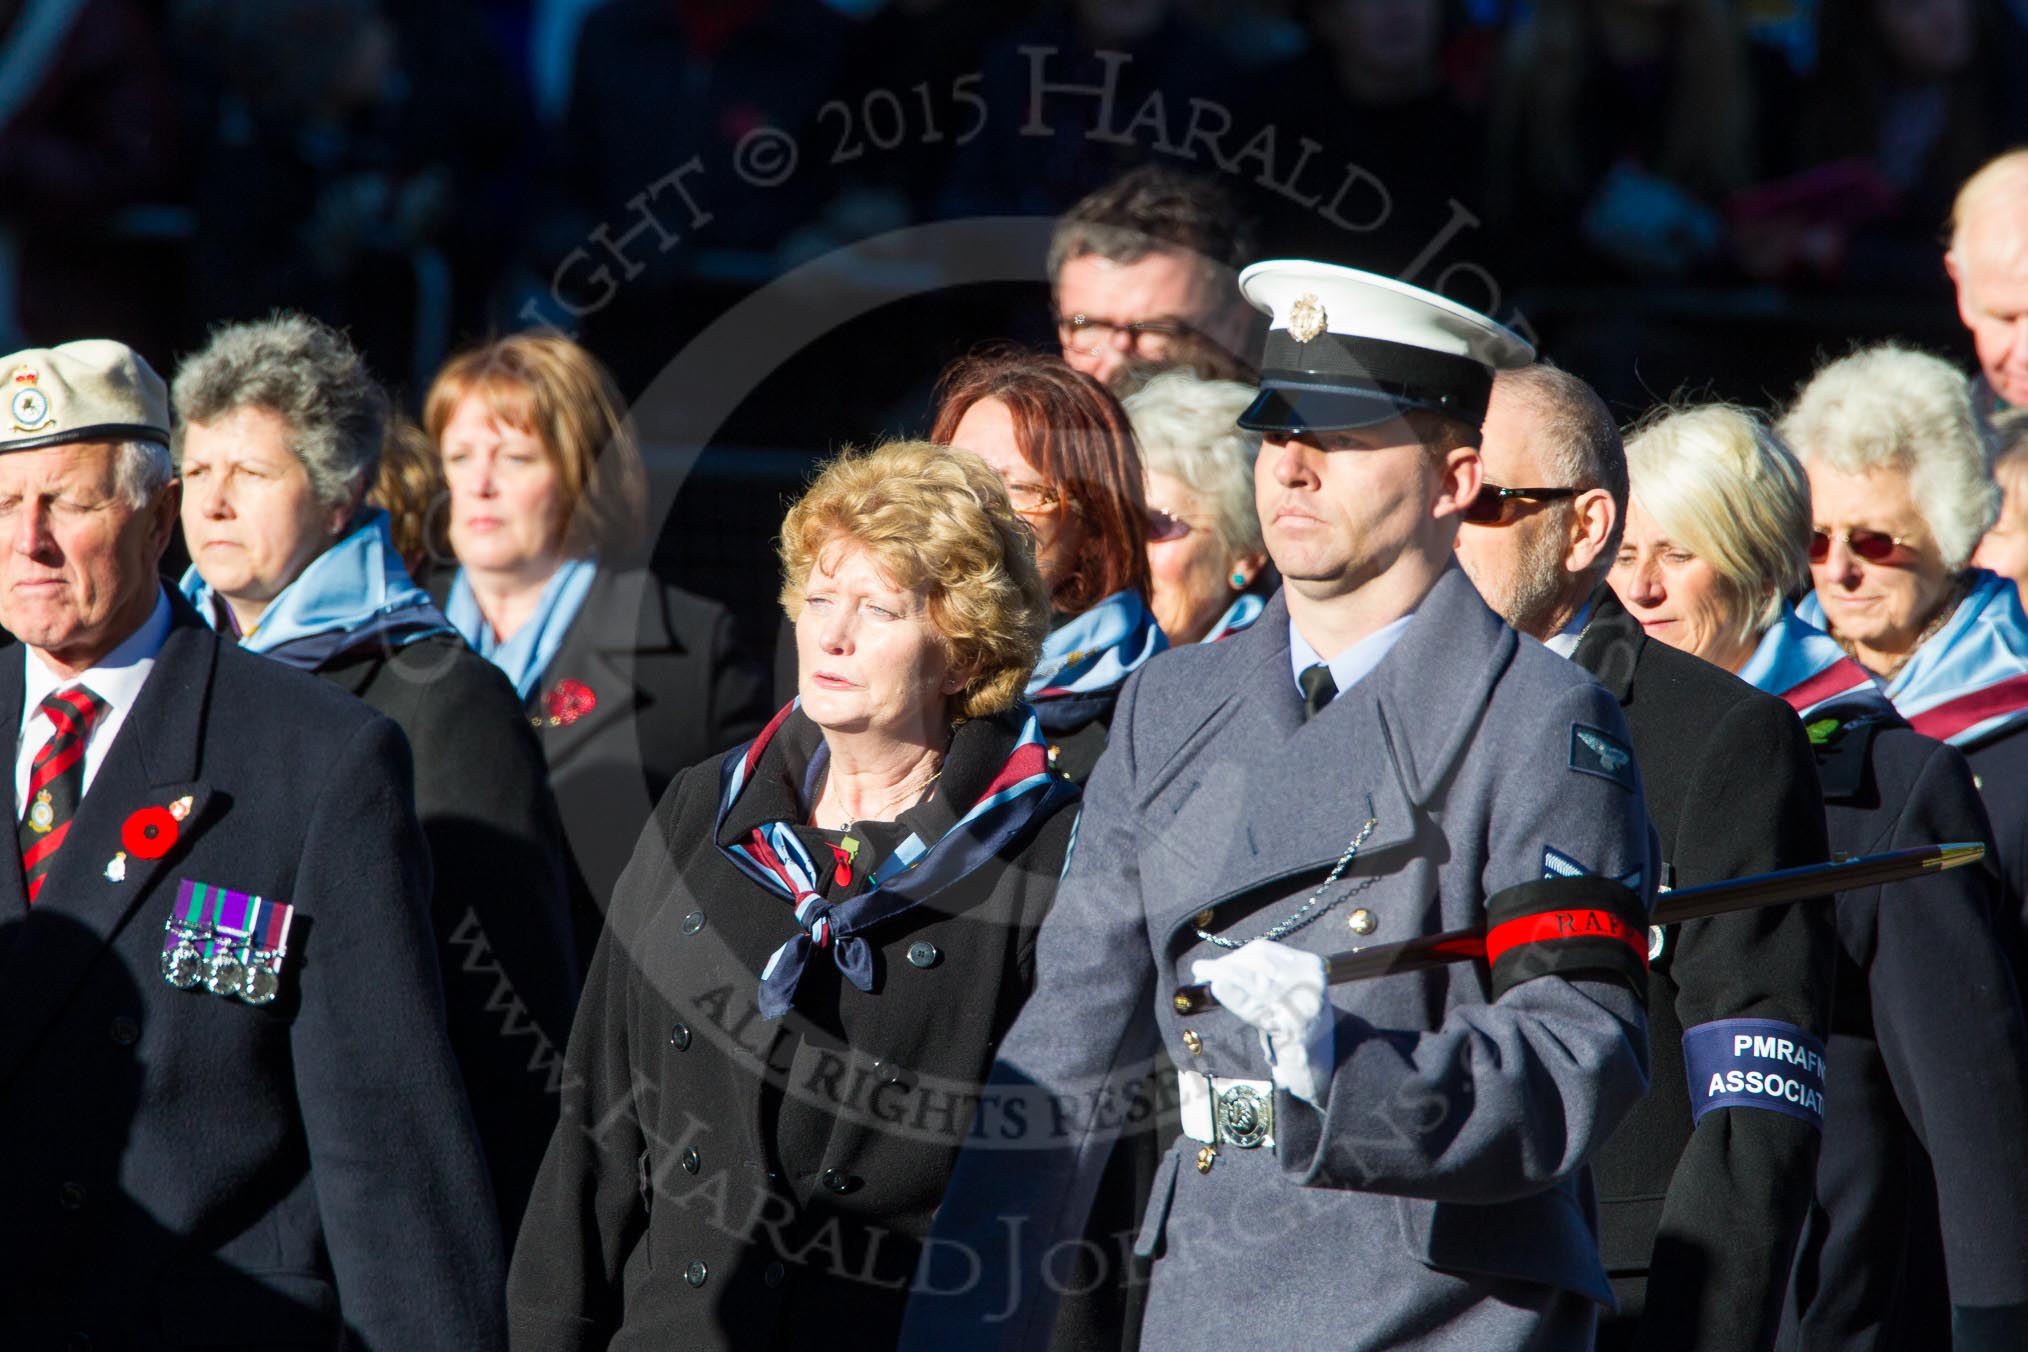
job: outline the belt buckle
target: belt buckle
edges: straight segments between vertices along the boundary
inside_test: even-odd
[[[1272,1133],[1272,1100],[1263,1096],[1249,1086],[1241,1085],[1222,1091],[1216,1097],[1214,1127],[1217,1138],[1240,1148],[1251,1149],[1261,1146]]]

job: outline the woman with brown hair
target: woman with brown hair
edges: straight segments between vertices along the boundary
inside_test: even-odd
[[[579,907],[581,951],[589,953],[601,911],[655,802],[677,772],[751,735],[766,717],[764,686],[736,647],[728,610],[619,562],[640,537],[647,474],[610,377],[590,354],[560,334],[522,332],[456,355],[438,374],[425,401],[423,425],[441,460],[449,495],[448,540],[459,567],[433,584],[452,626],[509,676],[542,743],[570,845],[593,910]]]
[[[1099,383],[1055,357],[994,351],[959,359],[941,377],[932,440],[972,451],[984,458],[1005,483],[1010,501],[1035,535],[1037,561],[1051,598],[1052,626],[1026,693],[1050,739],[1052,764],[1081,784],[1101,754],[1118,690],[1132,672],[1169,645],[1145,599],[1151,589],[1143,473],[1131,426],[1119,402]]]

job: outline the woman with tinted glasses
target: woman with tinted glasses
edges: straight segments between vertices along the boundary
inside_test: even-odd
[[[1012,505],[1034,533],[1037,561],[1051,596],[1052,627],[1026,692],[1051,742],[1052,764],[1079,784],[1086,780],[1102,751],[1118,691],[1128,676],[1169,643],[1145,599],[1151,590],[1142,468],[1131,425],[1119,403],[1101,384],[1054,357],[1000,352],[962,358],[943,373],[932,440],[979,454],[1002,478]]]
[[[2028,750],[2028,622],[2012,583],[1968,564],[1975,547],[1998,513],[2000,495],[1988,468],[1986,437],[1963,375],[1939,358],[1889,344],[1854,353],[1819,370],[1781,421],[1782,433],[1807,467],[1815,509],[1808,554],[1815,591],[1799,608],[1804,619],[1827,630],[1857,663],[1885,682],[1885,694],[1916,730],[1954,745],[1969,758],[1998,838],[2001,866],[2016,910],[2028,894],[2028,777],[2020,770]]]
[[[2004,949],[2011,916],[2002,910],[2000,879],[1990,863],[1935,877],[1837,894],[1838,952],[1826,1081],[1836,1087],[1828,1101],[1812,1208],[1798,1246],[1783,1345],[1847,1349],[1951,1346],[1954,1322],[1962,1346],[2028,1346],[2028,1214],[1990,1180],[2025,1176],[2028,1150],[2018,1125],[2028,1116],[2028,1033]],[[1832,850],[1858,855],[1927,843],[1988,839],[1986,818],[1963,755],[1910,728],[1839,644],[1798,617],[1784,598],[1803,586],[1813,530],[1810,478],[1766,423],[1741,409],[1711,405],[1666,413],[1627,441],[1631,498],[1624,542],[1608,581],[1652,637],[1716,663],[1791,704],[1806,721],[1817,756]],[[1906,535],[1917,525],[1888,513],[1875,519]]]
[[[1185,370],[1162,372],[1123,402],[1146,466],[1152,609],[1171,645],[1217,641],[1249,627],[1262,611],[1276,579],[1267,559],[1255,503],[1253,465],[1261,435],[1237,427],[1236,418],[1256,396],[1255,388],[1237,382],[1205,380]]]

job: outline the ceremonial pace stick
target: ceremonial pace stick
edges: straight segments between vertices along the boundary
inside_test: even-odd
[[[1985,846],[1974,842],[1920,846],[1830,863],[1811,865],[1685,888],[1660,894],[1651,912],[1649,924],[1657,926],[1831,894],[1836,892],[1913,878],[1977,862],[1985,856]],[[1485,958],[1486,936],[1483,927],[1472,927],[1334,954],[1326,960],[1328,984],[1335,985]],[[1206,985],[1183,985],[1176,990],[1173,1006],[1179,1014],[1194,1014],[1217,1005]]]

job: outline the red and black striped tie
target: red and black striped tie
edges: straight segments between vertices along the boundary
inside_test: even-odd
[[[91,729],[110,707],[89,689],[79,686],[49,694],[38,708],[56,730],[33,760],[27,794],[27,806],[19,830],[28,901],[34,903],[67,834],[83,791],[85,745]]]

